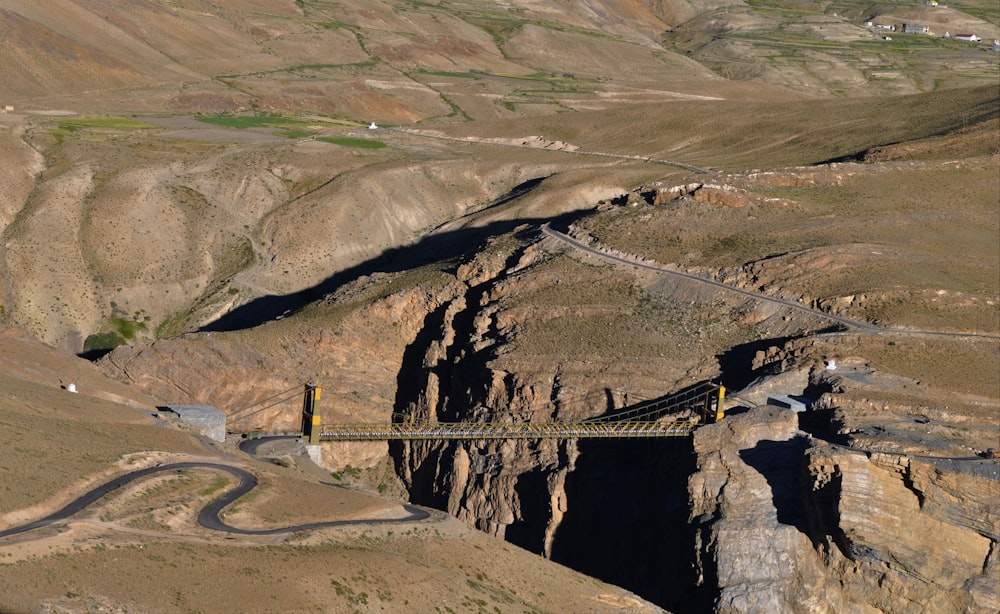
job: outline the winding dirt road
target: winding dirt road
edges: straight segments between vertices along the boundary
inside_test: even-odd
[[[91,490],[50,515],[30,523],[0,531],[0,538],[23,533],[65,521],[77,514],[107,495],[134,481],[142,479],[157,473],[193,469],[204,469],[227,473],[239,479],[239,484],[204,507],[198,514],[198,524],[209,529],[233,534],[248,535],[271,535],[286,534],[304,530],[341,526],[371,526],[375,525],[405,523],[426,520],[432,516],[429,512],[408,504],[402,505],[409,514],[405,517],[385,519],[335,520],[268,529],[244,529],[227,524],[219,517],[222,510],[258,486],[257,476],[242,468],[227,464],[191,461],[166,464],[135,471],[125,474]]]

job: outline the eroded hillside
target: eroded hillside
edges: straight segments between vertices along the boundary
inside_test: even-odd
[[[282,608],[629,611],[718,611],[994,612],[1000,609],[996,508],[1000,354],[998,70],[996,6],[976,0],[955,8],[893,1],[874,6],[804,2],[469,2],[181,1],[0,0],[5,112],[0,117],[0,316],[4,321],[0,406],[14,436],[5,444],[5,528],[54,509],[95,482],[139,466],[206,456],[251,469],[265,486],[230,509],[231,519],[259,528],[326,520],[331,506],[354,521],[399,520],[402,503],[328,488],[349,483],[439,509],[490,536],[444,521],[433,531],[301,530],[282,542],[231,542],[196,523],[198,511],[229,479],[180,473],[125,490],[86,514],[18,543],[16,561],[0,571],[14,608],[225,609],[206,590],[184,591],[191,564],[234,594],[252,577],[251,603],[281,597]],[[247,433],[300,430],[302,383],[322,386],[322,422],[577,421],[642,404],[708,379],[728,387],[727,417],[690,437],[653,441],[540,440],[322,444],[323,469],[281,447],[264,463],[232,448]],[[155,410],[167,404],[211,404],[228,414],[229,444],[189,437]],[[803,415],[760,407],[774,394],[812,401]],[[292,557],[324,571],[315,594],[310,573],[270,574]],[[640,598],[542,561],[493,537],[635,592]],[[902,34],[878,27],[927,23],[934,34]],[[941,37],[941,30],[977,32],[986,44]],[[107,353],[96,365],[72,357]]]

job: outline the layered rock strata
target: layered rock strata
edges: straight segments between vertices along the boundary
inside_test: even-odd
[[[690,478],[692,521],[698,529],[697,560],[700,581],[717,591],[716,612],[995,612],[998,608],[997,536],[1000,531],[1000,483],[997,462],[983,459],[942,460],[863,452],[813,439],[798,429],[796,413],[764,407],[726,418],[724,422],[698,430],[693,440],[699,468]]]

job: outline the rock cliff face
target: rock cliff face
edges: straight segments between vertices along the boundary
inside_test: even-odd
[[[698,531],[698,566],[700,580],[718,591],[716,612],[866,612],[995,612],[998,608],[997,538],[1000,525],[996,503],[1000,496],[996,462],[984,460],[936,460],[863,452],[814,440],[798,429],[795,413],[763,407],[698,430],[693,440],[699,468],[690,478],[692,520]]]
[[[395,409],[407,419],[438,421],[480,420],[485,421],[524,421],[536,418],[537,407],[549,407],[559,396],[560,382],[548,372],[538,380],[532,372],[514,374],[491,364],[518,321],[500,314],[504,280],[513,272],[531,265],[539,256],[537,249],[511,250],[495,244],[458,268],[456,275],[466,290],[427,315],[422,333],[408,346],[401,371],[411,375],[398,386]],[[416,501],[439,507],[482,530],[537,550],[549,551],[553,531],[565,509],[564,480],[576,457],[575,445],[566,442],[513,440],[500,443],[469,442],[445,444],[414,442],[391,446],[401,477]]]

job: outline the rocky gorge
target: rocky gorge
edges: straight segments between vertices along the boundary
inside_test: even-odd
[[[209,533],[196,517],[233,474],[166,475],[115,493],[64,523],[1,543],[0,611],[131,612],[253,611],[650,612],[1000,612],[1000,458],[999,90],[1000,13],[995,0],[964,0],[961,6],[894,0],[874,5],[766,0],[694,3],[683,0],[498,1],[302,0],[3,0],[0,120],[0,404],[0,533],[56,510],[97,482],[146,465],[206,459],[252,472],[260,486],[225,510],[233,525],[262,529],[337,524],[259,537]],[[470,421],[542,424],[613,416],[706,384],[727,387],[724,419],[687,407],[668,419],[699,420],[686,436],[660,439],[324,442],[308,451],[301,438],[304,386],[317,386],[322,425]],[[227,415],[226,441],[209,440],[164,406],[213,405]],[[374,528],[409,503],[426,506],[427,521]],[[886,28],[919,22],[928,32],[885,36]],[[975,31],[979,43],[939,34]]]
[[[671,611],[786,612],[885,611],[990,612],[998,606],[998,462],[975,456],[990,439],[952,417],[950,429],[972,429],[936,451],[944,460],[911,454],[930,445],[902,427],[894,439],[902,446],[885,452],[872,444],[857,397],[880,376],[859,356],[842,356],[839,372],[826,369],[827,357],[864,342],[843,333],[804,337],[793,332],[818,323],[753,306],[750,298],[673,282],[668,295],[659,276],[622,264],[606,267],[525,226],[487,240],[460,260],[412,271],[374,274],[354,280],[296,315],[244,331],[203,333],[116,349],[100,361],[106,370],[161,398],[193,399],[238,409],[293,385],[304,373],[324,387],[322,407],[325,422],[577,420],[592,417],[668,393],[696,381],[718,378],[739,386],[723,421],[700,428],[693,437],[653,441],[565,441],[324,443],[323,458],[329,471],[360,470],[380,481],[374,487],[447,512],[482,531],[632,591]],[[294,403],[255,413],[250,422],[236,422],[235,429],[295,430],[298,416]],[[816,409],[801,415],[762,405],[769,394],[810,394]],[[926,424],[906,418],[913,407],[903,404],[879,417],[898,416],[912,428]],[[598,347],[565,352],[568,333]],[[660,325],[644,329],[649,314],[668,314]]]

